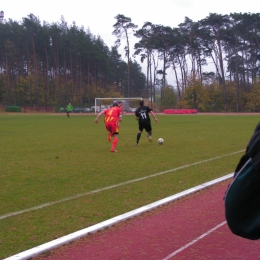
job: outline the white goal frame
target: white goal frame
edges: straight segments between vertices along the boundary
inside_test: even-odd
[[[133,100],[143,100],[143,98],[141,97],[134,97],[130,98],[95,98],[95,114],[97,114],[97,106],[98,108],[97,101],[100,100],[113,100],[111,101],[118,100],[122,101]]]

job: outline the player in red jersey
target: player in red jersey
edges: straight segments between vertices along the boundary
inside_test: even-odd
[[[108,139],[109,143],[111,141],[111,137],[113,137],[112,147],[111,148],[111,152],[117,152],[115,149],[118,142],[119,126],[119,122],[123,121],[122,120],[122,111],[119,104],[123,104],[120,102],[114,102],[112,107],[106,110],[100,112],[97,116],[95,120],[95,123],[99,123],[98,122],[99,117],[103,114],[105,115],[104,120],[105,126],[108,132]]]

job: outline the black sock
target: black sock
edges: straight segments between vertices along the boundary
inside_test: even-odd
[[[139,142],[141,136],[141,133],[138,133],[137,135],[137,139],[136,143],[140,143]]]

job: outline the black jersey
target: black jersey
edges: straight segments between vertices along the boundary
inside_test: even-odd
[[[139,122],[139,123],[142,122],[148,122],[150,121],[150,117],[149,114],[152,110],[153,111],[150,107],[146,106],[141,106],[136,110],[135,114],[137,118],[138,116]]]

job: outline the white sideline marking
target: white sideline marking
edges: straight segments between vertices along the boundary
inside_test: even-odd
[[[44,208],[50,206],[68,201],[82,197],[88,195],[96,193],[118,187],[128,184],[136,182],[150,178],[165,174],[166,173],[177,171],[186,168],[203,163],[211,161],[225,157],[237,154],[245,151],[243,150],[229,154],[215,157],[186,165],[175,168],[144,177],[132,180],[117,184],[106,187],[88,192],[79,194],[66,198],[60,200],[47,203],[37,206],[20,211],[10,213],[0,216],[0,220],[10,217],[22,214],[28,212]]]
[[[226,224],[226,221],[225,221],[221,223],[215,227],[198,237],[189,243],[175,251],[169,255],[165,258],[162,260],[167,260],[171,258],[188,247],[192,245],[198,241],[214,231],[225,224]]]
[[[213,185],[233,177],[233,173],[224,176],[203,184],[196,186],[187,190],[155,202],[139,208],[124,214],[115,217],[97,224],[70,234],[54,240],[33,248],[4,259],[5,260],[26,260],[36,256],[40,254],[71,242],[89,234],[93,233],[111,226],[115,224],[133,217],[141,214],[148,211],[176,200]]]

